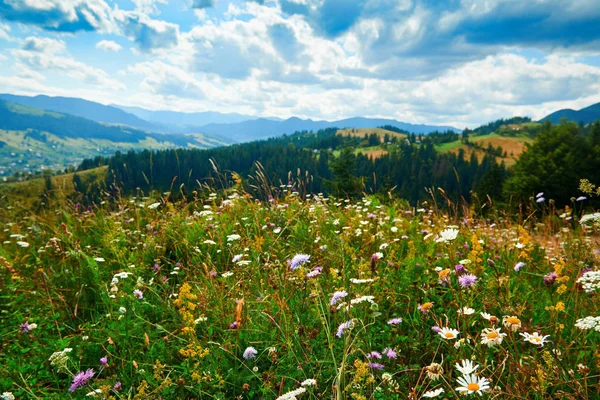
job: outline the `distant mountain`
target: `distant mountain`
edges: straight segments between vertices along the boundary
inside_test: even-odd
[[[579,110],[564,109],[554,112],[540,120],[540,122],[548,120],[554,124],[559,123],[562,118],[567,118],[567,120],[573,121],[578,123],[582,122],[585,124],[591,123],[597,120],[600,120],[600,102]]]
[[[334,127],[343,128],[373,128],[386,125],[391,125],[411,133],[424,134],[436,131],[442,131],[451,130],[457,132],[461,130],[448,126],[422,125],[415,125],[394,120],[386,119],[361,118],[359,117],[335,121],[315,121],[308,119],[304,120],[296,117],[293,117],[286,120],[280,121],[271,120],[262,118],[243,122],[226,124],[210,124],[200,127],[199,132],[227,137],[239,142],[244,142],[269,138],[279,136],[285,134],[291,134],[298,131],[315,131],[322,129]]]
[[[183,135],[152,133],[121,125],[108,125],[72,115],[49,111],[0,100],[0,176],[10,175],[16,172],[30,171],[47,168],[58,169],[77,164],[85,158],[92,158],[99,155],[110,156],[117,151],[140,150],[154,150],[180,147],[201,148],[208,148],[228,144],[229,142],[198,134]]]
[[[119,105],[114,106],[145,120],[166,126],[177,126],[179,130],[193,130],[200,126],[216,123],[218,124],[237,123],[249,120],[257,119],[258,117],[254,116],[231,113],[226,114],[212,111],[187,113],[187,112],[166,111],[162,110],[154,111],[136,107],[123,106]]]
[[[40,95],[32,97],[7,94],[0,94],[0,100],[3,100],[34,108],[63,113],[88,119],[93,121],[119,125],[125,125],[144,130],[153,131],[163,131],[162,127],[133,115],[118,108],[78,98],[60,97],[52,97],[44,95]]]

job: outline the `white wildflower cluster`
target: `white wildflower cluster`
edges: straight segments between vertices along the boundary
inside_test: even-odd
[[[595,224],[600,223],[600,213],[594,213],[592,214],[587,214],[582,217],[580,221],[581,226],[582,225],[591,225]]]
[[[368,302],[372,304],[376,304],[374,301],[374,296],[371,296],[367,295],[365,296],[361,296],[351,300],[349,305],[345,302],[340,304],[337,308],[339,310],[345,307],[348,309],[353,307],[354,306],[363,302]]]
[[[306,390],[303,386],[299,388],[294,390],[286,393],[278,397],[276,400],[296,400],[298,396],[306,392]]]
[[[50,356],[49,360],[52,366],[55,366],[59,372],[68,372],[67,365],[69,359],[68,355],[72,350],[72,348],[65,348],[63,351],[55,352]]]
[[[582,318],[577,320],[575,324],[576,327],[581,330],[589,330],[593,329],[599,332],[600,332],[600,316],[595,317],[591,316],[587,316],[589,317]]]
[[[360,279],[352,278],[351,277],[350,282],[354,284],[358,284],[369,283],[374,282],[374,279]]]
[[[589,271],[585,273],[579,278],[578,277],[577,283],[580,283],[585,291],[589,293],[600,289],[600,269],[595,271]]]
[[[314,379],[311,378],[307,379],[301,383],[301,386],[305,387],[310,386],[315,386],[317,383],[318,382]]]
[[[438,237],[435,241],[438,243],[447,243],[452,241],[455,240],[459,233],[459,230],[455,228],[451,227],[442,231],[441,231]]]
[[[0,399],[5,400],[15,400],[15,396],[10,392],[5,392],[0,395]]]

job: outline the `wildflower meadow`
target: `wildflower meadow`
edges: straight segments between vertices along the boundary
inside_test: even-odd
[[[172,202],[168,194],[122,198],[87,208],[70,203],[35,214],[12,203],[3,208],[0,256],[1,319],[0,386],[1,399],[413,399],[430,398],[599,399],[600,289],[598,217],[575,214],[489,214],[484,218],[469,210],[457,214],[426,202],[415,208],[397,199],[369,196],[351,200],[287,191],[278,197],[260,201],[238,187],[216,192],[207,187],[197,192],[194,199]]]

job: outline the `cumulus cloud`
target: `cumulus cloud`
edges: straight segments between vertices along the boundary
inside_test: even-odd
[[[53,54],[62,52],[66,50],[66,46],[64,41],[60,40],[43,37],[27,37],[23,42],[23,50],[34,52],[44,52]]]
[[[114,14],[123,33],[137,44],[139,49],[143,52],[150,52],[156,49],[161,49],[168,48],[178,45],[179,26],[175,24],[160,20],[152,19],[144,14],[133,12],[121,12]]]
[[[161,61],[155,61],[136,64],[128,68],[129,72],[139,75],[143,77],[140,88],[151,93],[164,96],[170,96],[188,99],[201,99],[205,97],[205,94],[201,84],[192,75],[187,73],[181,69],[165,63]]]
[[[89,66],[70,57],[66,54],[66,47],[63,41],[53,39],[36,37],[29,37],[24,40],[22,49],[15,49],[11,51],[12,56],[17,64],[18,70],[24,68],[30,69],[39,73],[48,72],[58,72],[79,80],[83,83],[99,86],[113,90],[124,90],[126,85],[110,77],[106,72],[101,69]]]
[[[1,23],[0,24],[0,40],[11,40],[9,33],[11,29],[9,25]]]
[[[107,3],[103,0],[0,0],[0,17],[9,21],[40,26],[41,28],[52,31],[69,32],[85,31],[108,30],[111,24],[111,10]]]
[[[117,52],[121,50],[122,48],[120,45],[113,41],[107,40],[102,40],[97,43],[95,47],[99,49],[103,50],[107,52]]]
[[[120,9],[116,6],[112,9],[105,0],[0,0],[0,17],[8,21],[37,26],[48,31],[75,33],[79,31],[95,31],[101,33],[123,34],[135,42],[141,51],[149,52],[155,49],[168,48],[177,44],[179,29],[177,24],[151,18],[149,14],[158,13],[157,4],[166,4],[166,0],[133,0],[135,10],[128,11]],[[0,27],[0,39],[7,33]]]

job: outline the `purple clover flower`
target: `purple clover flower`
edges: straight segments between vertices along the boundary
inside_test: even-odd
[[[377,363],[369,363],[369,367],[373,369],[381,370],[384,369],[384,365]]]
[[[383,352],[385,356],[389,359],[396,359],[397,357],[397,353],[391,348],[385,348]]]
[[[403,322],[402,318],[392,318],[386,323],[389,325],[397,325]]]
[[[339,325],[336,335],[339,338],[341,338],[345,332],[345,331],[349,329],[353,326],[353,322],[354,321],[350,320]]]
[[[89,369],[84,372],[81,372],[74,376],[73,379],[72,383],[69,389],[70,392],[73,392],[79,388],[84,386],[88,384],[89,379],[91,379],[95,374],[94,370],[93,369]]]
[[[246,348],[243,354],[244,359],[248,360],[254,358],[258,352],[255,348],[250,346]]]
[[[550,286],[552,286],[554,283],[557,277],[556,273],[552,272],[543,277],[543,280],[545,285]]]
[[[348,295],[348,293],[344,290],[340,291],[338,291],[334,292],[331,302],[331,305],[334,305],[342,299]]]
[[[310,261],[310,255],[304,254],[296,254],[292,259],[290,262],[290,269],[295,270],[300,266]]]
[[[459,283],[461,287],[466,288],[474,286],[477,282],[478,280],[477,276],[476,276],[472,274],[462,274],[458,279]]]
[[[524,267],[526,264],[523,262],[518,262],[514,267],[514,271],[519,272],[523,266]]]

